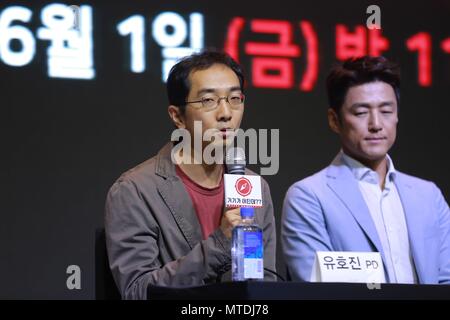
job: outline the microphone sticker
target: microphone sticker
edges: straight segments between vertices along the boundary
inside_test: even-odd
[[[224,174],[225,202],[225,206],[228,208],[233,208],[241,206],[245,206],[249,207],[260,208],[263,206],[261,176],[250,175]]]
[[[248,179],[244,177],[240,177],[236,182],[235,186],[236,190],[240,195],[244,197],[250,194],[252,190],[252,185]]]

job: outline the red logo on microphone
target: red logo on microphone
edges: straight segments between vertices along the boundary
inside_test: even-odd
[[[236,182],[235,186],[236,190],[240,195],[244,197],[250,194],[252,190],[252,186],[250,182],[247,178],[243,177],[240,177]]]

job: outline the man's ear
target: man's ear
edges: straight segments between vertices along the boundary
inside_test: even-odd
[[[172,120],[175,126],[180,129],[181,128],[185,129],[185,119],[183,114],[181,111],[180,107],[174,106],[175,105],[170,105],[168,108],[168,112],[169,116]]]
[[[328,123],[331,130],[338,134],[340,133],[340,120],[338,115],[334,109],[330,108],[329,108],[327,113],[328,119]]]

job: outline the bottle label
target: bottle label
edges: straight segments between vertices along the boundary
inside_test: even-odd
[[[250,232],[246,231],[243,235],[244,245],[244,278],[249,279],[263,279],[264,275],[263,264],[263,236],[261,231]]]

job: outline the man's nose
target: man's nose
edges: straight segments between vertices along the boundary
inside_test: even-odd
[[[369,131],[376,132],[382,130],[382,125],[380,117],[377,111],[372,111],[371,113],[370,111],[369,124]]]
[[[221,97],[218,102],[217,112],[217,116],[219,121],[226,121],[230,120],[232,116],[231,107],[229,103],[228,102],[226,97]]]

